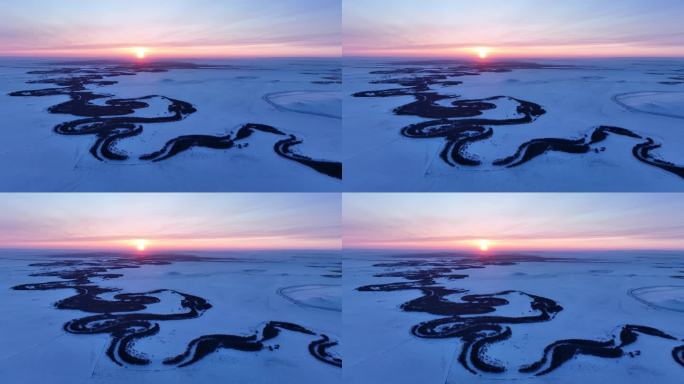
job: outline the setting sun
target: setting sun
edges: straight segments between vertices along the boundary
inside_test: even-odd
[[[489,48],[483,47],[477,47],[476,50],[480,59],[485,59],[489,56],[489,52],[490,52]]]
[[[140,240],[136,240],[136,249],[139,251],[144,251],[146,248],[147,244],[146,240],[142,239],[138,239]]]
[[[143,47],[140,47],[135,49],[136,53],[136,57],[139,59],[143,59],[146,57],[147,49]]]
[[[481,251],[488,251],[490,246],[490,241],[488,240],[480,240],[479,243],[479,247]]]

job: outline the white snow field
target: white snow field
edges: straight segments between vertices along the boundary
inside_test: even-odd
[[[675,348],[684,346],[684,333],[681,328],[684,293],[684,264],[679,253],[645,253],[543,254],[545,259],[516,261],[510,266],[511,256],[486,256],[449,254],[417,255],[400,255],[383,252],[344,251],[344,303],[345,381],[353,384],[389,382],[397,384],[410,383],[442,384],[475,383],[648,383],[679,383],[684,372],[684,365],[673,358]],[[519,372],[519,368],[541,360],[546,347],[559,340],[577,339],[605,344],[590,352],[573,354],[554,369],[539,375],[553,360],[550,354],[542,368],[531,372]],[[475,365],[477,359],[466,353],[465,365],[474,371],[470,372],[459,359],[468,336],[493,335],[498,324],[502,335],[510,328],[508,337],[486,341],[478,359],[505,369],[500,373],[489,372]],[[465,333],[451,337],[417,337],[411,330],[422,323],[448,318],[447,314],[434,314],[450,302],[463,305],[460,321],[446,321],[433,330],[436,334],[454,332],[466,324]],[[416,271],[431,271],[443,275],[425,283],[426,291],[415,289],[399,289],[402,283],[418,283]],[[420,308],[426,301],[409,301],[421,298],[428,302],[440,293],[435,287],[462,291],[444,296],[425,308]],[[559,355],[572,351],[581,343],[568,342],[555,350]],[[364,290],[358,288],[391,283],[393,288]],[[551,300],[551,304],[540,300],[536,307],[528,294]],[[496,320],[499,316],[518,319],[531,316],[532,321]],[[478,312],[478,303],[493,306],[495,310]],[[534,318],[543,313],[544,307],[551,316],[547,319]],[[664,333],[671,338],[652,335],[654,329]],[[411,271],[415,274],[400,278],[397,274]],[[459,274],[468,276],[447,278],[445,274]],[[449,271],[438,269],[471,266]],[[506,299],[505,304],[488,301]],[[395,274],[391,276],[375,277],[380,274]],[[635,336],[636,340],[630,343],[629,336]],[[410,266],[408,262],[422,263]],[[600,357],[602,353],[613,357]]]
[[[34,263],[47,263],[65,260],[92,262],[96,265],[116,265],[101,260],[135,257],[130,255],[73,256],[67,255],[45,257],[38,254],[17,254],[4,252],[0,260],[0,281],[1,303],[0,338],[4,347],[0,353],[0,371],[6,383],[224,383],[340,383],[342,376],[342,369],[315,358],[309,350],[309,344],[325,335],[330,341],[339,342],[341,335],[341,308],[319,308],[320,303],[339,303],[341,282],[338,271],[341,267],[339,255],[333,252],[287,252],[213,254],[210,260],[178,260],[166,265],[141,265],[137,268],[110,269],[107,273],[120,273],[124,276],[112,278],[90,277],[91,283],[101,288],[119,288],[120,291],[99,294],[99,299],[125,301],[123,297],[115,298],[115,294],[148,292],[161,289],[166,291],[147,294],[161,300],[150,304],[144,310],[118,313],[111,310],[113,315],[163,314],[168,315],[188,313],[187,303],[183,304],[181,293],[204,299],[212,306],[193,318],[151,321],[149,325],[159,324],[158,333],[140,338],[114,354],[117,361],[126,354],[149,359],[146,365],[118,364],[106,353],[115,335],[107,332],[82,334],[66,331],[65,324],[76,319],[85,319],[89,316],[109,316],[98,312],[57,308],[55,304],[76,294],[75,289],[38,289],[33,285],[27,290],[11,289],[19,285],[66,280],[55,276],[28,276],[36,273],[73,269],[82,271],[87,265],[65,266],[28,266]],[[266,337],[266,325],[270,322],[280,322],[277,336],[264,341],[261,350],[221,348],[186,366],[163,364],[164,359],[181,354],[192,340],[201,336],[222,335]],[[303,301],[317,305],[299,305],[281,296],[280,292],[287,287],[309,286]],[[341,359],[340,344],[325,349],[330,356]],[[289,330],[283,323],[294,324],[310,330],[312,334]],[[100,326],[104,323],[90,322],[88,328]],[[247,340],[247,346],[254,346],[255,339]],[[132,322],[127,332],[136,329]]]
[[[340,76],[341,68],[339,59],[266,59],[259,60],[185,61],[200,66],[196,68],[175,67],[164,71],[142,71],[131,75],[102,78],[117,84],[85,83],[84,90],[74,89],[75,94],[90,92],[108,96],[90,101],[92,105],[105,108],[111,99],[134,99],[155,95],[188,103],[197,110],[176,121],[156,123],[141,122],[143,133],[117,139],[110,149],[126,156],[124,160],[98,159],[89,152],[98,140],[97,134],[75,135],[58,134],[53,130],[57,125],[89,117],[66,113],[50,113],[47,109],[70,100],[70,95],[10,96],[13,92],[64,87],[63,84],[27,82],[74,78],[113,69],[118,63],[96,62],[61,62],[27,59],[3,59],[0,63],[0,126],[3,132],[0,159],[6,166],[0,170],[0,191],[231,191],[340,191],[342,181],[296,161],[282,157],[274,149],[276,143],[293,135],[299,142],[290,148],[291,152],[313,159],[339,163],[342,155]],[[169,140],[187,135],[236,136],[239,128],[247,124],[267,125],[281,131],[282,136],[257,130],[230,148],[214,148],[194,146],[161,161],[143,161],[138,157],[161,150]],[[154,118],[170,116],[169,99],[157,98],[142,100],[149,106],[124,115],[100,116],[106,118],[117,116]],[[67,68],[81,72],[36,73]],[[125,63],[129,69],[139,64]]]
[[[504,61],[464,62],[421,60],[345,58],[343,65],[343,108],[345,191],[680,191],[684,190],[684,72],[684,61],[671,59],[533,60],[512,63]],[[433,106],[450,107],[454,101],[477,100],[498,96],[508,97],[487,101],[497,106],[470,117],[447,117],[452,121],[475,119],[513,119],[523,117],[511,97],[539,105],[545,112],[528,123],[492,125],[485,121],[478,124],[485,130],[492,128],[492,137],[469,141],[460,152],[480,165],[447,164],[440,156],[448,140],[444,137],[418,138],[402,136],[401,128],[441,118],[420,116],[414,113],[395,114],[393,110],[417,101],[413,93],[393,96],[357,96],[361,92],[412,88],[411,79],[445,74],[443,79],[429,81],[425,92],[451,97],[433,102]],[[639,135],[640,139],[612,133],[583,153],[548,150],[525,163],[511,168],[492,164],[497,160],[513,155],[522,144],[531,140],[551,138],[573,140],[589,137],[600,126],[620,127]],[[634,148],[650,138],[655,146],[649,155],[678,168],[670,171],[638,160],[633,153]],[[460,69],[468,75],[453,75]],[[402,85],[396,79],[408,80]]]

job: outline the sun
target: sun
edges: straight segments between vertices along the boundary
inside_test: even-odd
[[[143,239],[139,239],[135,241],[136,247],[137,250],[143,252],[141,251],[145,251],[147,246],[147,241]]]
[[[480,59],[484,59],[488,58],[490,51],[490,49],[486,47],[477,47],[476,50],[478,55]]]
[[[147,49],[143,47],[137,47],[139,48],[135,48],[135,53],[137,58],[139,59],[143,59],[145,58],[147,53]]]
[[[481,240],[479,240],[479,247],[481,251],[485,252],[489,250],[491,241],[483,239]]]

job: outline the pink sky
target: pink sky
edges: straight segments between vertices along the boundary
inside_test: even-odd
[[[637,249],[668,250],[673,249],[684,250],[684,217],[673,212],[684,211],[684,201],[679,194],[379,194],[350,194],[344,196],[343,211],[343,246],[347,248],[368,249],[445,249],[478,250],[481,240],[488,240],[490,250],[618,250]]]
[[[476,47],[488,47],[492,57],[615,57],[638,56],[684,56],[684,3],[679,0],[632,0],[612,1],[578,0],[565,1],[527,0],[503,1],[497,0],[459,1],[427,0],[395,0],[389,5],[385,0],[348,0],[343,2],[343,34],[344,54],[351,56],[369,56],[474,57]]]
[[[23,0],[3,2],[0,6],[0,56],[29,56],[132,57],[136,47],[146,47],[149,57],[268,57],[337,56],[341,55],[341,3],[337,0],[284,0],[276,2],[268,0],[235,0],[227,1],[205,0],[144,0],[91,1],[73,0]]]
[[[122,250],[135,250],[139,239],[145,239],[148,251],[163,250],[313,249],[339,249],[341,245],[339,194],[109,194],[5,194],[0,201],[0,248]]]

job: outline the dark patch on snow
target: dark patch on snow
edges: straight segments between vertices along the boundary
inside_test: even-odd
[[[471,269],[482,269],[491,266],[505,266],[528,262],[562,262],[570,260],[521,255],[491,256],[484,258],[448,255],[427,254],[406,256],[412,259],[396,262],[373,264],[374,267],[390,269],[392,271],[373,275],[377,277],[397,277],[405,280],[397,282],[362,286],[356,289],[362,292],[387,292],[407,290],[419,290],[423,295],[404,303],[399,307],[404,311],[426,313],[442,317],[414,325],[410,331],[416,337],[429,339],[458,338],[464,343],[457,361],[469,372],[504,373],[507,368],[487,355],[487,346],[509,339],[514,331],[508,324],[531,324],[550,321],[564,308],[552,299],[520,291],[511,290],[482,294],[474,294],[465,289],[448,288],[438,283],[437,279],[466,279],[469,275],[454,275],[453,272]],[[554,342],[545,348],[542,359],[519,368],[520,372],[534,374],[538,376],[548,374],[576,356],[583,355],[607,358],[634,357],[640,353],[626,353],[623,348],[636,342],[640,334],[676,341],[681,341],[663,331],[647,326],[629,324],[622,326],[619,333],[610,340],[565,339]],[[516,317],[495,315],[497,308],[509,305],[506,296],[517,294],[529,299],[530,314]],[[684,366],[684,346],[676,346],[671,353],[676,362]],[[457,301],[450,300],[447,296],[459,296]]]
[[[98,160],[124,161],[130,156],[116,149],[118,141],[141,135],[144,130],[144,124],[164,123],[180,121],[197,112],[195,107],[187,102],[158,95],[152,95],[128,99],[116,99],[110,94],[97,93],[86,90],[88,86],[96,86],[100,87],[117,84],[117,81],[104,79],[123,76],[133,76],[143,72],[166,72],[173,69],[214,69],[222,67],[170,62],[164,63],[130,64],[115,64],[98,67],[69,67],[28,72],[28,74],[44,76],[59,76],[27,82],[33,84],[52,84],[59,87],[11,92],[8,96],[23,97],[37,97],[62,95],[69,96],[71,100],[49,107],[48,112],[55,114],[64,114],[85,117],[57,125],[54,129],[56,133],[64,135],[91,135],[96,137],[95,143],[91,146],[90,153]],[[303,139],[285,133],[273,127],[261,124],[248,123],[241,127],[236,137],[231,136],[193,135],[180,136],[169,141],[158,151],[140,156],[139,160],[156,162],[168,159],[193,147],[200,147],[216,149],[228,149],[234,147],[234,141],[247,139],[254,130],[281,136],[289,136],[275,144],[274,151],[281,157],[298,163],[330,177],[342,179],[342,164],[338,162],[314,159],[295,151],[294,147],[303,143]],[[146,101],[157,98],[168,103],[168,115],[157,117],[142,117],[132,116],[135,112],[150,107]],[[99,99],[107,99],[103,105],[91,103]],[[238,148],[246,148],[246,143]],[[170,78],[161,81],[172,81]]]
[[[117,293],[110,301],[99,296],[103,294],[122,291],[118,288],[101,287],[92,279],[115,279],[123,276],[108,271],[135,268],[148,265],[166,265],[181,261],[195,261],[216,262],[221,260],[181,255],[159,255],[148,258],[96,257],[29,264],[34,267],[49,268],[46,272],[35,273],[30,276],[58,277],[58,281],[17,285],[14,290],[39,290],[72,289],[78,293],[55,303],[57,309],[76,310],[96,314],[68,321],[63,327],[65,331],[74,334],[108,334],[111,338],[106,354],[115,364],[148,365],[151,361],[142,353],[135,350],[135,341],[156,335],[160,329],[160,322],[194,319],[202,315],[213,306],[203,298],[174,290],[164,289],[133,293]],[[268,321],[260,330],[249,336],[219,334],[202,336],[190,342],[184,353],[164,360],[164,364],[182,367],[195,363],[210,354],[222,348],[255,352],[266,348],[263,342],[276,338],[282,330],[306,334],[316,337],[309,345],[309,351],[312,356],[325,363],[340,367],[343,360],[329,349],[339,344],[325,335],[293,323],[274,321]],[[181,296],[180,306],[184,312],[163,314],[142,313],[149,305],[161,302],[157,295],[167,292]]]
[[[565,69],[573,67],[561,66],[550,66],[532,63],[506,62],[468,64],[449,61],[405,62],[404,64],[413,66],[374,71],[369,74],[385,77],[370,83],[375,84],[395,84],[403,87],[390,89],[359,92],[352,95],[359,98],[413,96],[416,100],[393,109],[393,114],[422,117],[431,120],[409,125],[401,129],[401,134],[405,137],[418,139],[435,138],[444,138],[446,143],[440,154],[441,159],[450,166],[459,165],[469,167],[481,166],[481,161],[477,155],[467,152],[469,145],[474,142],[488,140],[496,134],[492,127],[511,125],[530,124],[547,112],[538,104],[508,96],[494,96],[489,98],[468,100],[452,95],[444,95],[434,90],[432,86],[459,86],[462,82],[451,79],[460,77],[475,76],[490,72],[509,72],[519,69]],[[532,159],[550,152],[562,152],[570,154],[585,154],[591,151],[598,153],[605,151],[605,147],[595,147],[610,134],[621,135],[639,140],[632,152],[634,157],[644,163],[664,170],[684,178],[684,167],[656,157],[652,152],[663,145],[652,139],[620,127],[600,126],[589,135],[579,139],[545,138],[534,139],[520,145],[515,154],[493,162],[493,166],[512,167],[523,165]],[[476,118],[486,111],[497,109],[493,101],[504,99],[518,103],[516,110],[520,118],[494,119]],[[437,104],[443,100],[452,100],[448,106]],[[426,65],[442,65],[439,67],[422,67]]]

